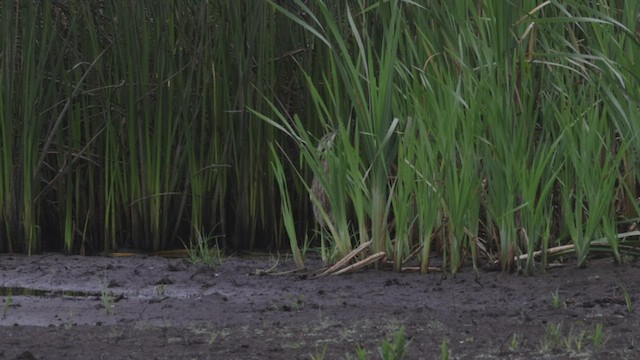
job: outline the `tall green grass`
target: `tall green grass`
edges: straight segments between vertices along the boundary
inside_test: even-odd
[[[593,252],[604,250],[621,262],[625,252],[637,253],[637,243],[622,235],[638,217],[637,188],[639,114],[637,18],[640,8],[635,2],[593,1],[427,1],[247,1],[175,2],[3,2],[0,6],[0,251],[32,253],[48,249],[91,254],[131,247],[153,251],[174,247],[202,232],[213,235],[232,248],[291,249],[303,268],[301,241],[310,236],[326,262],[335,262],[364,246],[358,260],[383,252],[387,257],[374,262],[380,268],[457,271],[465,265],[531,272],[547,265],[552,255],[571,253],[583,267]],[[323,196],[313,192],[313,184],[322,185]],[[313,225],[312,206],[322,221]]]
[[[293,84],[286,64],[292,62],[286,53],[296,51],[298,37],[282,38],[275,34],[282,29],[275,11],[265,2],[206,2],[198,3],[141,1],[120,4],[92,0],[88,2],[2,2],[1,113],[0,129],[2,160],[0,207],[2,251],[36,252],[46,248],[91,254],[129,246],[153,251],[181,245],[180,238],[189,238],[195,230],[227,236],[227,244],[238,248],[261,247],[281,248],[281,227],[277,189],[270,166],[269,142],[281,138],[270,126],[251,118],[248,107],[268,113],[264,96],[274,100]],[[290,109],[303,109],[299,95],[291,89]],[[297,57],[305,62],[311,55],[301,54]]]
[[[623,203],[635,203],[635,176],[629,161],[636,135],[635,122],[627,119],[637,113],[637,95],[631,95],[637,80],[629,68],[639,41],[631,18],[639,13],[636,5],[599,1],[588,7],[581,3],[476,1],[432,1],[426,6],[410,1],[374,1],[340,5],[318,2],[314,9],[296,0],[305,17],[273,5],[316,38],[328,49],[331,68],[320,82],[310,82],[310,92],[326,132],[336,131],[340,142],[332,148],[328,172],[318,165],[316,156],[310,163],[315,176],[321,178],[332,207],[342,206],[331,218],[335,224],[344,224],[343,202],[354,208],[357,238],[373,240],[372,252],[385,251],[396,271],[412,260],[419,260],[421,271],[427,271],[434,242],[447,270],[455,273],[463,264],[499,265],[505,270],[533,271],[539,259],[546,266],[548,249],[570,243],[580,266],[584,265],[593,242],[607,241],[608,248],[620,262],[617,216],[637,218],[637,206],[627,206],[625,214],[615,210]],[[302,153],[315,153],[303,123],[299,121],[285,131],[299,144]],[[341,255],[350,249],[343,234],[329,232]],[[292,122],[281,115],[275,126],[283,128]],[[348,113],[337,99],[347,98],[352,108]]]

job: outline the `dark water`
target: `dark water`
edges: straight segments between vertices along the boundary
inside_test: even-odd
[[[68,297],[79,298],[99,297],[103,294],[96,292],[90,292],[67,290],[48,290],[36,289],[21,287],[0,287],[0,296],[6,297],[9,296],[23,296],[46,297]]]

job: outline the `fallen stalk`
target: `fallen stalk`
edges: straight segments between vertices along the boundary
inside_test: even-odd
[[[385,252],[381,251],[351,265],[336,272],[330,275],[340,275],[358,270],[378,261],[378,260],[382,259],[386,256]]]
[[[347,264],[356,256],[362,252],[370,246],[372,242],[371,240],[363,243],[355,249],[348,253],[345,257],[329,268],[323,272],[316,276],[319,277],[326,276],[326,275],[337,272],[339,270]]]
[[[563,245],[547,249],[546,251],[546,255],[553,255],[569,251],[573,251],[575,248],[575,244],[569,244],[567,245]],[[599,247],[604,246],[609,246],[609,241],[605,238],[600,238],[602,239],[595,240],[590,243],[590,246],[595,246]],[[640,231],[632,231],[618,234],[617,237],[619,239],[624,239],[631,236],[640,236]],[[529,254],[524,254],[514,257],[514,260],[518,261],[521,260],[525,260],[529,258]],[[535,258],[540,257],[545,251],[538,250],[532,253],[532,256]],[[631,246],[620,245],[620,248],[635,249],[639,248]],[[494,263],[498,263],[497,259]]]

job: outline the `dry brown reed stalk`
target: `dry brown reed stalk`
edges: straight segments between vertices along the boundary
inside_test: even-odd
[[[359,246],[333,265],[321,273],[316,276],[320,277],[336,273],[341,269],[346,266],[349,262],[359,254],[365,252],[371,245],[372,241],[368,241]]]

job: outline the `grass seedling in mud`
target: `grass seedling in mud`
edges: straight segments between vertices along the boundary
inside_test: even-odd
[[[3,314],[2,319],[6,319],[8,312],[9,309],[12,305],[12,294],[11,290],[7,290],[7,292],[4,299],[3,310]]]
[[[229,330],[224,329],[222,330],[216,331],[212,331],[208,334],[207,343],[209,345],[213,345],[219,338],[223,338],[229,335],[230,334]]]
[[[305,295],[303,294],[298,294],[297,296],[291,295],[288,296],[289,301],[291,309],[294,311],[300,311],[304,308],[305,304]]]
[[[411,341],[407,341],[404,327],[401,327],[392,334],[393,338],[390,340],[383,340],[381,344],[378,348],[378,352],[382,360],[400,360],[404,359],[406,351]],[[356,359],[361,360],[366,360],[368,352],[365,348],[358,346],[356,350]],[[351,356],[347,354],[346,359],[351,359]]]
[[[540,353],[547,353],[553,350],[562,350],[570,354],[576,353],[580,354],[590,350],[597,351],[601,350],[602,346],[607,342],[610,336],[604,332],[602,323],[596,323],[591,333],[583,323],[576,326],[572,326],[565,336],[562,331],[563,323],[551,324],[547,326],[547,332],[545,337],[540,344]]]
[[[554,309],[558,309],[562,306],[562,302],[559,293],[559,289],[556,289],[555,291],[551,293],[551,303]]]
[[[311,355],[310,354],[310,359],[313,360],[324,360],[325,358],[328,346],[329,345],[324,345],[321,350],[316,350],[316,353]]]
[[[519,350],[524,344],[525,346],[526,340],[524,343],[523,341],[519,335],[514,333],[511,338],[510,342],[509,343],[509,349],[514,352]]]
[[[316,353],[308,356],[312,359],[310,360],[324,360],[324,359],[327,354],[327,345],[324,345],[321,350],[316,350]]]
[[[595,351],[599,351],[600,349],[608,339],[606,338],[605,337],[603,330],[603,326],[600,322],[595,325],[594,331],[590,338],[594,349]]]
[[[441,360],[449,360],[449,359],[451,355],[451,350],[449,346],[449,342],[448,342],[447,338],[443,338],[441,343],[440,348]]]
[[[566,348],[567,352],[571,352],[575,350],[578,353],[582,353],[584,345],[584,341],[586,333],[585,329],[576,330],[573,326],[564,340],[564,344]]]
[[[218,237],[211,234],[205,235],[199,230],[195,230],[195,238],[187,245],[183,243],[187,251],[188,258],[190,262],[197,265],[200,264],[213,267],[214,266],[221,263],[222,257],[218,242]]]
[[[189,328],[190,332],[197,337],[201,337],[205,340],[208,345],[214,345],[217,340],[224,338],[230,335],[231,331],[227,328],[217,329],[206,327],[194,326]]]
[[[116,297],[109,291],[108,286],[108,282],[105,280],[99,279],[101,286],[101,292],[100,298],[102,307],[103,307],[108,315],[113,315],[115,311],[115,303]]]
[[[548,350],[553,349],[559,346],[561,341],[562,331],[562,322],[557,324],[549,324],[547,327],[547,335],[543,343],[543,349]]]
[[[629,293],[623,285],[619,283],[620,284],[618,284],[623,294],[623,297],[625,301],[627,312],[630,316],[632,314],[634,309],[633,306],[633,301]]]
[[[113,315],[115,311],[114,298],[115,300],[115,298],[108,289],[104,288],[101,291],[101,300],[102,306],[105,310],[108,315]]]
[[[367,350],[364,348],[360,346],[358,346],[356,350],[356,359],[361,360],[366,360],[367,358]],[[345,359],[350,360],[351,358],[348,354]]]
[[[402,360],[409,345],[411,341],[407,341],[404,327],[402,327],[394,333],[392,340],[384,340],[379,350],[382,359],[387,360]]]

